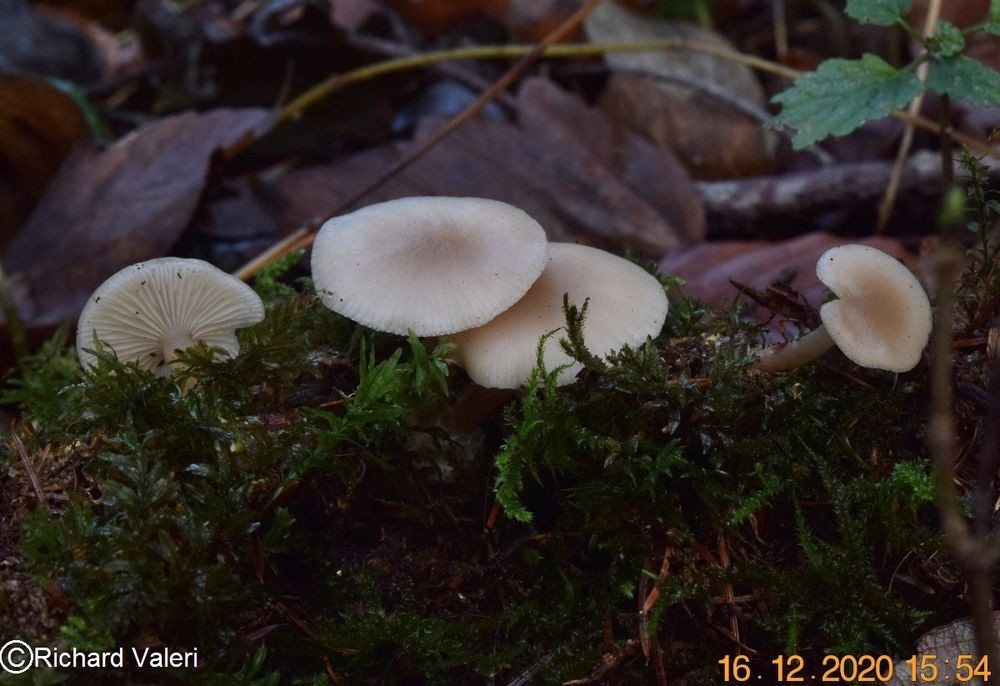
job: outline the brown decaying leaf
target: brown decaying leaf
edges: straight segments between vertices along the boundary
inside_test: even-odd
[[[89,129],[78,108],[71,98],[44,82],[32,78],[16,76],[1,76],[0,81],[0,192],[0,249],[7,244],[39,198],[66,156],[76,144],[89,136]]]
[[[145,59],[141,44],[135,35],[128,33],[114,33],[94,19],[80,13],[74,8],[57,5],[52,7],[42,6],[38,10],[41,15],[57,20],[75,28],[79,34],[88,40],[98,59],[100,65],[102,82],[111,82],[139,69],[143,66]]]
[[[53,17],[49,17],[35,11],[26,0],[4,0],[0,5],[0,69],[6,72],[21,72],[62,78],[80,83],[92,83],[100,77],[100,68],[98,56],[88,41],[72,25]]]
[[[581,101],[541,78],[525,81],[518,98],[519,127],[479,116],[369,198],[369,203],[410,195],[475,195],[504,201],[519,206],[543,224],[551,240],[582,242],[619,251],[629,249],[657,258],[668,248],[704,238],[704,214],[697,191],[680,163],[632,134],[614,130],[598,110],[586,107]],[[276,185],[280,201],[274,205],[282,229],[289,232],[315,216],[323,217],[397,161],[441,124],[439,120],[423,121],[414,141],[377,148],[333,162],[292,172]]]
[[[497,16],[508,0],[464,0],[460,2],[453,0],[379,0],[384,4],[390,6],[402,15],[408,26],[414,27],[430,35],[436,35],[453,28],[463,21],[487,14]]]
[[[541,40],[575,12],[580,6],[579,0],[505,0],[494,4],[493,18],[506,26],[510,32],[513,40],[524,42],[537,42]],[[565,38],[565,42],[579,41],[583,35],[582,28],[578,28]]]
[[[816,263],[822,253],[834,246],[852,243],[858,243],[875,247],[903,260],[912,267],[916,267],[916,258],[897,241],[882,237],[848,239],[821,232],[817,232],[780,242],[772,243],[761,241],[733,241],[705,243],[671,252],[658,265],[663,274],[682,277],[686,282],[685,291],[708,303],[721,306],[730,303],[739,294],[731,279],[762,291],[776,281],[798,292],[815,308],[819,307],[828,290],[816,278]],[[760,320],[771,315],[757,306],[751,306],[747,314]]]
[[[378,13],[380,6],[376,0],[332,0],[330,10],[330,17],[333,24],[348,31],[357,31],[370,19]]]
[[[264,130],[272,115],[261,109],[221,109],[203,113],[187,112],[148,124],[102,151],[93,146],[79,149],[66,161],[35,210],[7,250],[2,262],[9,275],[20,274],[17,293],[22,314],[33,325],[56,323],[75,317],[91,292],[111,274],[129,264],[166,254],[190,221],[201,195],[213,152],[253,130]]]
[[[697,178],[727,178],[767,173],[771,169],[775,138],[755,121],[731,107],[720,107],[717,100],[698,91],[697,84],[703,83],[728,94],[733,99],[761,109],[765,103],[764,92],[749,67],[711,55],[679,50],[666,52],[608,54],[604,60],[618,71],[609,82],[602,103],[614,119],[622,122],[664,147],[673,150]],[[679,39],[734,49],[720,34],[691,25],[663,21],[636,15],[611,2],[605,2],[588,17],[585,24],[588,40],[595,43],[631,42]]]
[[[130,16],[130,7],[131,3],[127,0],[41,0],[34,5],[41,9],[51,9],[59,11],[70,11],[97,23],[111,31],[117,32],[127,29]]]

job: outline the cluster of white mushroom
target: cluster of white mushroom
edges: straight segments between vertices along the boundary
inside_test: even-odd
[[[600,357],[625,345],[635,346],[661,332],[669,306],[664,290],[656,278],[624,258],[587,246],[548,242],[541,226],[524,212],[506,203],[477,198],[413,197],[378,204],[329,220],[317,234],[312,253],[312,273],[321,301],[331,309],[373,329],[401,335],[450,336],[457,345],[456,360],[476,383],[492,388],[517,388],[527,382],[536,364],[539,342],[564,324],[563,297],[578,305],[589,303],[582,337],[587,348]],[[120,358],[167,376],[178,351],[202,342],[234,356],[240,348],[234,330],[262,321],[265,307],[249,286],[204,261],[168,257],[135,264],[110,277],[91,297],[80,318],[77,335],[78,354],[83,366],[93,366],[95,339],[108,346]],[[849,245],[831,249],[819,259],[817,276],[840,297],[821,308],[822,327],[796,341],[757,352],[756,368],[770,372],[786,371],[810,361],[835,344],[858,365],[903,372],[916,366],[931,331],[931,308],[918,279],[892,257],[867,246]],[[556,384],[572,383],[581,367],[559,346],[559,336],[548,336],[542,346],[546,369],[561,368]]]
[[[456,360],[476,383],[492,388],[514,388],[526,384],[536,364],[538,344],[544,335],[564,325],[563,295],[579,306],[588,301],[588,315],[582,332],[588,349],[601,356],[624,345],[636,345],[661,331],[669,305],[663,288],[657,279],[633,263],[605,251],[579,245],[547,242],[543,227],[520,209],[498,201],[475,198],[417,197],[381,203],[328,221],[318,233],[312,252],[312,274],[321,299],[331,309],[376,330],[399,334],[411,331],[420,336],[449,335],[457,345]],[[572,382],[581,367],[560,348],[557,336],[550,336],[544,343],[543,358],[547,369],[563,367],[556,381],[561,385]]]
[[[523,211],[506,203],[476,198],[416,197],[381,203],[328,221],[316,236],[312,256],[313,278],[322,301],[331,309],[373,329],[403,335],[411,331],[420,336],[451,335],[457,344],[457,361],[477,383],[494,388],[515,388],[526,383],[535,365],[539,340],[564,324],[563,294],[576,304],[590,303],[583,337],[588,348],[601,355],[626,345],[637,345],[662,330],[669,304],[658,280],[631,262],[603,251],[579,245],[548,243],[543,228]],[[95,338],[110,347],[121,359],[167,375],[178,351],[202,342],[233,355],[239,350],[235,330],[263,320],[264,308],[258,296],[244,283],[198,259],[162,258],[127,267],[107,280],[92,296],[80,318],[77,335],[78,356],[85,367],[93,364]],[[544,342],[544,362],[548,368],[564,367],[557,378],[560,385],[572,382],[580,368],[559,346],[555,336]]]

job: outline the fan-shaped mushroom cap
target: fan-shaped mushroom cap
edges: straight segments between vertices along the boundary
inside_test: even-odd
[[[584,328],[584,339],[589,351],[602,356],[625,345],[634,346],[659,333],[665,321],[669,305],[663,288],[656,278],[631,262],[602,250],[576,244],[550,243],[547,265],[541,276],[521,300],[484,326],[454,335],[458,362],[475,382],[487,387],[515,388],[526,383],[536,363],[537,345],[543,335],[564,325],[563,297],[566,293],[573,303],[581,306],[590,298]],[[543,355],[546,369],[570,364],[558,377],[558,385],[571,384],[580,368],[559,346],[559,334],[546,339]]]
[[[859,365],[896,372],[908,371],[917,365],[932,330],[932,315],[929,300],[919,281],[903,264],[884,252],[864,245],[845,245],[829,249],[817,262],[817,276],[839,298],[821,306],[820,315],[828,334],[845,355]]]
[[[233,356],[240,350],[234,330],[262,321],[265,308],[256,293],[242,281],[201,260],[166,257],[142,262],[123,269],[106,280],[91,296],[79,319],[77,334],[77,351],[82,366],[92,366],[97,358],[86,349],[93,349],[94,336],[111,348],[122,361],[139,363],[141,367],[167,375],[175,350],[190,347],[199,342],[223,349]]]
[[[373,329],[405,335],[409,329],[421,336],[444,335],[484,324],[521,298],[545,267],[546,239],[543,228],[523,211],[506,203],[478,198],[412,197],[376,204],[326,222],[316,237],[312,253],[312,277],[325,306]]]

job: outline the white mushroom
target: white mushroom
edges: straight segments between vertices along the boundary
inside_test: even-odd
[[[79,319],[77,334],[77,352],[83,367],[93,366],[97,357],[87,350],[94,349],[94,336],[112,349],[121,361],[137,363],[144,368],[168,375],[177,350],[189,348],[200,342],[212,347],[220,347],[232,356],[240,350],[234,330],[260,322],[264,317],[264,308],[260,299],[251,288],[236,278],[201,260],[167,257],[142,262],[125,268],[107,279],[91,296]]]
[[[823,305],[819,311],[823,326],[790,343],[759,351],[755,367],[765,372],[780,372],[796,368],[811,361],[836,344],[849,359],[862,366],[896,372],[905,372],[916,366],[928,341],[932,326],[931,306],[924,290],[914,275],[901,262],[881,251],[864,245],[845,245],[826,250],[817,263],[817,277],[839,298]]]
[[[600,356],[626,345],[635,346],[661,331],[669,305],[664,290],[657,279],[633,263],[604,251],[581,245],[553,243],[549,245],[548,264],[541,276],[521,300],[486,325],[454,335],[458,362],[477,384],[495,388],[515,388],[527,382],[536,363],[537,348],[542,335],[564,326],[563,297],[566,293],[572,303],[581,306],[589,298],[588,311],[584,326],[584,342],[589,350]],[[581,367],[562,350],[556,334],[546,340],[542,351],[546,369],[569,364],[558,376],[557,385],[571,384]]]
[[[523,296],[545,267],[546,239],[543,228],[523,211],[505,203],[480,198],[410,197],[373,205],[326,222],[316,237],[312,253],[312,274],[318,292],[325,306],[375,330],[405,335],[410,330],[421,337],[447,334],[485,324]]]

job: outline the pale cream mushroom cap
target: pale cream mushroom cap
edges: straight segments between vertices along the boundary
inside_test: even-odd
[[[232,356],[240,350],[234,330],[260,322],[264,317],[264,308],[260,298],[248,285],[208,263],[197,259],[166,257],[142,262],[125,268],[110,277],[92,294],[79,319],[77,334],[77,351],[82,366],[89,367],[96,363],[96,357],[85,349],[94,349],[94,336],[110,347],[122,362],[136,362],[142,367],[167,376],[170,372],[169,364],[174,358],[174,351],[202,342],[211,347],[220,347]]]
[[[505,203],[480,198],[412,197],[376,204],[326,222],[317,235],[312,250],[312,274],[319,296],[327,307],[372,329],[404,335],[410,330],[421,336],[443,335],[483,325],[522,297],[545,267],[546,239],[543,228],[522,210]]]
[[[896,372],[908,371],[917,365],[932,330],[932,313],[928,298],[921,284],[905,265],[882,251],[863,245],[845,245],[830,249],[821,256],[817,264],[817,276],[839,298],[822,306],[820,316],[829,335],[846,356],[861,366]]]
[[[567,293],[571,302],[580,307],[590,298],[584,328],[584,342],[592,353],[602,356],[625,345],[636,346],[660,332],[665,321],[668,303],[663,287],[656,278],[629,261],[602,250],[576,244],[550,243],[548,265],[526,295],[512,307],[484,326],[454,335],[457,361],[477,384],[495,388],[516,388],[526,383],[536,363],[537,347],[542,336],[564,326],[563,297]],[[580,368],[560,347],[558,333],[545,340],[543,356],[545,367],[550,370],[558,366],[571,365],[558,376],[557,385],[571,384]]]

